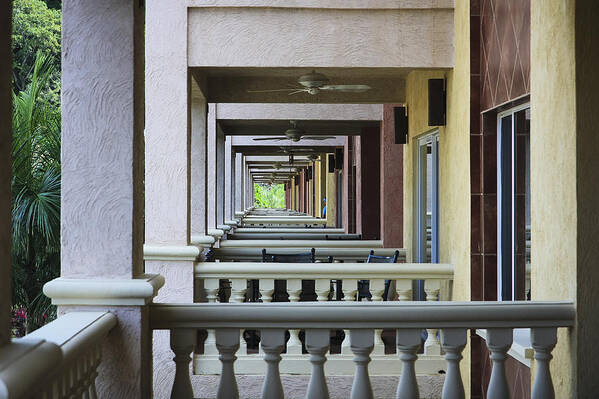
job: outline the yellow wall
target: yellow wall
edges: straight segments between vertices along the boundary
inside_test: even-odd
[[[565,0],[557,2],[531,1],[531,199],[533,204],[531,226],[532,300],[573,300],[576,304],[576,327],[570,330],[560,329],[551,369],[557,397],[596,397],[599,387],[599,380],[596,376],[597,355],[595,333],[599,327],[599,314],[596,303],[599,284],[599,246],[597,242],[599,235],[599,141],[598,131],[599,121],[599,50],[599,29],[597,22],[599,11],[596,1],[584,0]]]
[[[471,251],[470,168],[470,35],[469,1],[457,1],[455,5],[455,68],[451,71],[413,71],[408,76],[406,86],[406,95],[409,119],[409,142],[404,153],[404,244],[408,251],[408,257],[412,256],[413,241],[414,205],[414,159],[418,136],[437,129],[428,125],[428,79],[445,77],[447,90],[447,117],[446,126],[439,127],[439,153],[440,241],[440,262],[454,264],[455,270],[452,300],[470,301],[470,255]],[[469,395],[470,351],[468,346],[464,351],[464,360],[461,364],[467,396]]]

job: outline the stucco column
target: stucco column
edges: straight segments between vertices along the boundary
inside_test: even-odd
[[[357,148],[356,155],[356,198],[356,232],[361,233],[363,239],[378,239],[380,232],[380,135],[379,128],[363,128],[361,137],[356,137]]]
[[[226,183],[225,176],[226,162],[225,137],[224,133],[217,123],[216,149],[217,155],[216,171],[217,211],[216,215],[217,229],[224,229],[225,213],[225,206],[226,208],[225,197]]]
[[[138,1],[106,0],[100,8],[95,0],[65,0],[62,4],[62,163],[61,234],[61,277],[46,284],[44,291],[59,308],[59,315],[73,310],[101,309],[110,311],[118,317],[118,323],[105,342],[97,385],[99,397],[147,398],[151,396],[151,332],[148,326],[148,304],[164,281],[161,277],[143,274],[144,200],[144,10]],[[148,287],[152,295],[135,298],[119,297],[119,287]],[[88,298],[84,293],[92,291],[97,295]],[[90,306],[79,306],[83,302]]]
[[[0,220],[6,221],[0,224],[0,347],[8,343],[10,339],[11,284],[11,269],[12,265],[10,245],[11,241],[11,198],[12,144],[12,54],[11,41],[12,27],[11,23],[12,15],[12,1],[0,6],[0,59],[5,60],[0,65]]]
[[[240,212],[244,210],[243,205],[243,168],[243,157],[242,153],[235,153],[235,177],[234,181],[235,187],[235,196],[234,211],[233,215],[235,219],[236,217],[235,212]]]
[[[207,136],[207,126],[206,122],[207,114],[207,102],[205,96],[194,79],[191,79],[192,93],[190,108],[191,117],[190,160],[191,175],[190,182],[191,244],[196,245],[209,245],[214,239],[207,234],[206,180]]]
[[[380,237],[383,242],[383,247],[388,248],[399,248],[403,247],[403,156],[403,151],[404,145],[399,144],[395,144],[394,131],[394,127],[393,106],[400,104],[386,104],[383,108],[383,120],[380,133]]]
[[[207,158],[206,166],[207,170],[206,179],[207,217],[207,226],[209,234],[213,234],[217,227],[217,156],[218,158],[217,144],[216,104],[211,103],[208,108],[207,153]]]
[[[224,221],[229,221],[231,218],[231,204],[233,200],[232,183],[232,177],[234,168],[232,166],[232,157],[231,138],[229,135],[228,139],[225,135],[224,140],[224,184]]]
[[[593,0],[569,0],[560,2],[531,2],[531,129],[530,138],[531,160],[531,285],[532,300],[570,300],[576,303],[576,328],[559,330],[557,345],[552,354],[551,370],[557,397],[594,397],[599,390],[599,380],[594,372],[597,361],[594,332],[599,328],[599,313],[596,308],[597,289],[599,282],[598,258],[599,210],[597,206],[599,173],[599,137],[596,130],[599,125],[599,76],[597,72],[599,64],[599,24],[599,9]],[[559,106],[555,106],[554,99],[559,99]]]

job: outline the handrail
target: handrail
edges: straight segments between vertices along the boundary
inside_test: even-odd
[[[97,369],[101,361],[101,348],[102,340],[117,323],[116,315],[105,312],[70,312],[26,336],[15,340],[10,344],[0,349],[0,397],[50,397],[55,398],[96,397],[95,384]],[[9,363],[8,367],[3,367],[5,362]]]
[[[318,248],[315,252],[315,258],[319,260],[327,260],[330,255],[335,261],[339,260],[348,261],[366,261],[370,252],[370,248],[332,248]],[[225,247],[223,248],[213,248],[215,258],[221,261],[225,260],[246,261],[262,261],[262,247]],[[311,251],[310,243],[306,243],[305,247],[286,248],[272,247],[264,247],[269,254],[293,254],[307,252]],[[398,262],[405,262],[406,258],[406,250],[403,248],[375,248],[375,254],[382,256],[393,256],[395,251],[399,251]]]
[[[262,248],[273,247],[306,247],[308,244],[310,248],[369,248],[371,249],[382,248],[382,241],[378,240],[312,240],[308,241],[304,240],[225,240],[220,242],[220,248],[241,247],[258,247]]]
[[[315,233],[330,234],[340,234],[344,233],[344,229],[340,228],[316,228],[318,227],[309,228],[290,226],[288,227],[239,227],[235,229],[235,233],[310,233],[317,234]]]
[[[151,304],[150,321],[152,329],[195,328],[312,328],[340,329],[369,328],[381,329],[390,328],[498,328],[541,327],[569,327],[574,325],[575,308],[572,302],[565,301],[549,302],[525,301],[500,302],[492,301],[467,302],[407,302],[280,302],[264,304],[246,303],[231,303],[223,304],[205,303],[183,304]]]
[[[454,273],[454,267],[450,264],[425,264],[413,263],[405,264],[373,263],[366,265],[362,263],[271,263],[246,262],[205,262],[195,264],[195,278],[234,278],[257,279],[264,278],[287,279],[316,279],[320,278],[335,279],[357,279],[361,280],[376,279],[406,279],[415,280],[438,279],[453,279]]]

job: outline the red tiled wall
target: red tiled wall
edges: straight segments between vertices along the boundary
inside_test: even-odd
[[[471,0],[471,144],[470,148],[471,172],[471,300],[497,300],[497,128],[496,107],[524,96],[530,92],[530,0]],[[475,337],[473,332],[472,349],[471,398],[484,398],[489,376],[487,367],[488,355],[484,341]],[[530,371],[525,375],[526,367],[511,358],[506,368],[508,375],[518,377],[518,388],[513,389],[513,398],[528,398],[530,394]]]

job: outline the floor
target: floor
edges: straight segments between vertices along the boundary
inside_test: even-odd
[[[370,376],[375,398],[380,399],[395,398],[399,377],[395,376]],[[295,399],[304,398],[309,380],[309,376],[285,375],[281,377],[286,399]],[[244,375],[236,377],[241,399],[260,398],[264,376],[253,376]],[[442,387],[444,379],[443,375],[437,376],[417,376],[421,399],[432,399],[441,398]],[[327,377],[330,399],[345,399],[350,397],[351,388],[353,380],[353,376],[335,376]],[[195,389],[195,396],[201,398],[215,398],[218,386],[219,376],[208,375],[210,376],[193,376],[193,385]]]

